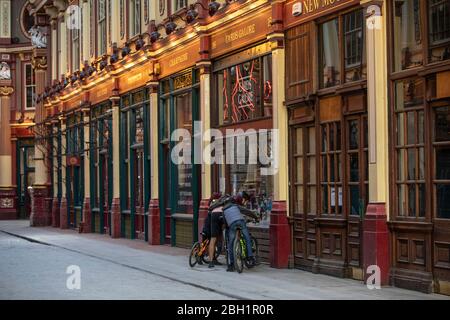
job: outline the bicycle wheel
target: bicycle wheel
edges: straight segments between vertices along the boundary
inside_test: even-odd
[[[256,264],[260,263],[259,262],[259,249],[257,239],[253,236],[251,236],[251,240],[253,256],[254,256]],[[245,266],[248,268],[250,268],[254,266],[249,263],[246,258],[245,260]]]
[[[239,232],[237,232],[235,240],[234,238],[233,247],[234,262],[235,268],[238,273],[242,273],[244,266],[242,247],[241,242],[241,238]]]
[[[198,262],[198,254],[200,250],[200,244],[201,243],[197,242],[193,244],[190,254],[189,259],[189,263],[190,267],[194,267]]]

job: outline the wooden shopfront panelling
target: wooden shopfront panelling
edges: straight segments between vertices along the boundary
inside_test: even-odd
[[[312,93],[314,89],[313,84],[314,57],[313,51],[314,49],[313,43],[315,38],[312,33],[314,32],[314,23],[306,23],[293,28],[286,32],[286,55],[287,59],[286,63],[296,67],[290,68],[286,68],[286,99],[287,103]]]
[[[271,30],[271,11],[269,6],[267,9],[249,17],[246,16],[232,25],[219,31],[214,32],[211,36],[211,57],[214,58],[225,54],[231,51],[238,49],[265,39],[267,35]]]

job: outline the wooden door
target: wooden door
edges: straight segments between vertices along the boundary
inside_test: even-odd
[[[145,221],[144,188],[144,153],[142,148],[136,149],[134,158],[135,162],[134,167],[134,173],[133,186],[134,190],[133,194],[135,199],[134,198],[135,210],[134,220],[135,230],[135,237],[138,239],[145,239]]]
[[[314,123],[291,128],[291,179],[290,183],[291,201],[290,206],[294,220],[293,248],[294,252],[294,262],[296,267],[308,270],[311,270],[316,256],[317,247],[315,221],[317,209],[317,190],[316,149],[316,133]]]
[[[353,115],[345,118],[346,130],[345,148],[346,152],[345,163],[346,161],[346,175],[345,173],[346,184],[344,190],[344,196],[347,202],[346,210],[347,222],[347,252],[348,276],[358,279],[362,279],[363,275],[362,266],[362,219],[365,213],[368,202],[368,162],[367,117],[364,115]]]
[[[436,104],[432,110],[432,119],[433,129],[431,134],[432,138],[433,151],[431,156],[433,172],[432,173],[432,187],[433,191],[432,204],[433,210],[432,219],[433,223],[432,244],[432,263],[434,283],[434,291],[447,294],[450,294],[450,196],[450,102],[446,101],[441,103]]]

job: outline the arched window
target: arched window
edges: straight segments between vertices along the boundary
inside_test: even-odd
[[[23,8],[22,10],[21,17],[21,23],[22,31],[26,37],[31,38],[28,32],[34,25],[34,19],[27,8],[28,2],[27,2]]]

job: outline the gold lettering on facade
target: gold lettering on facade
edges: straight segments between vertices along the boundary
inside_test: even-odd
[[[96,94],[98,98],[106,96],[108,92],[107,88],[105,88],[96,92],[98,93]]]
[[[138,81],[142,79],[142,73],[138,73],[140,74],[137,74],[128,78],[128,83],[130,84]]]
[[[255,33],[256,31],[256,24],[253,24],[246,26],[238,30],[225,35],[225,43],[230,43],[236,40],[238,40],[245,37]]]
[[[172,67],[176,66],[177,65],[188,60],[188,53],[184,53],[184,54],[178,56],[174,58],[169,61],[169,66]]]
[[[192,84],[192,73],[190,72],[181,75],[175,78],[174,79],[174,90],[175,90],[191,86]]]
[[[304,13],[307,14],[315,12],[317,10],[322,9],[335,4],[341,1],[342,0],[304,0],[303,3]]]

